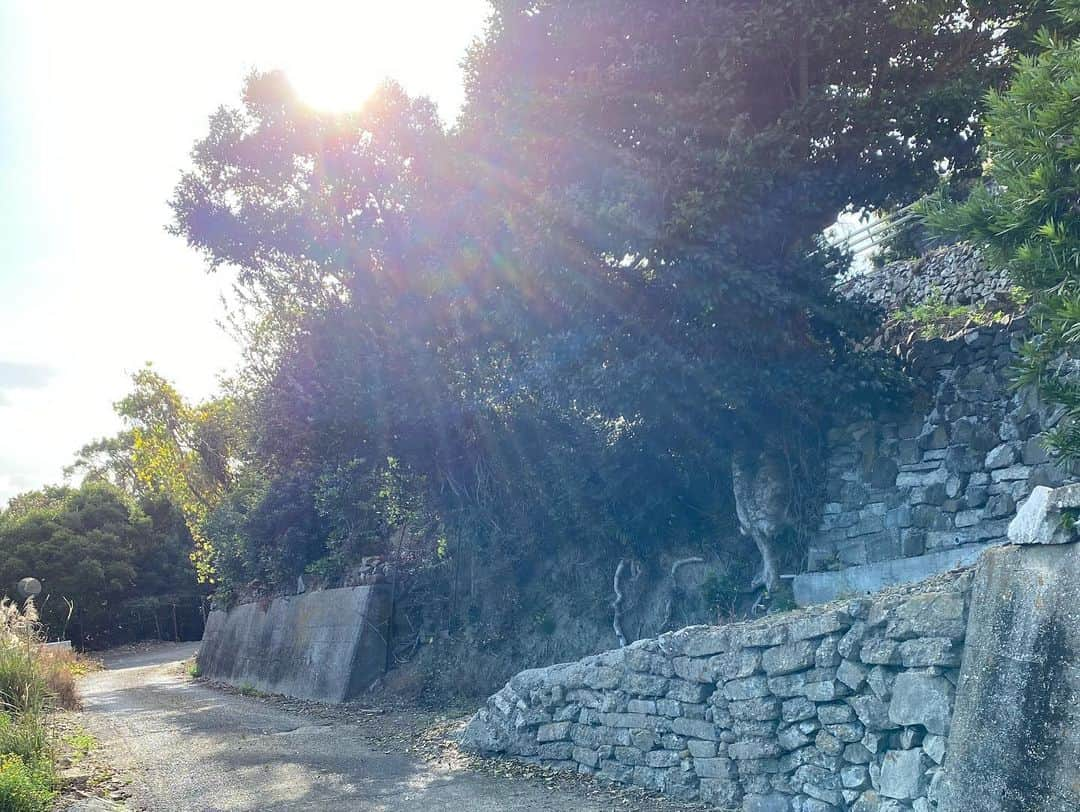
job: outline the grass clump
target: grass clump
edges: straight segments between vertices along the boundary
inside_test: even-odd
[[[913,327],[920,339],[942,338],[967,325],[984,326],[1002,322],[1007,316],[1004,310],[991,308],[985,304],[973,305],[951,305],[946,302],[940,292],[936,290],[923,303],[898,310],[889,321],[894,324],[901,324]],[[1015,297],[1010,297],[1010,301],[1015,303]]]
[[[5,599],[0,601],[0,812],[43,812],[52,808],[58,782],[55,769],[55,752],[46,723],[50,711],[56,707],[75,708],[80,704],[74,678],[91,667],[89,661],[84,662],[75,652],[44,648],[36,611],[31,600],[23,607]]]

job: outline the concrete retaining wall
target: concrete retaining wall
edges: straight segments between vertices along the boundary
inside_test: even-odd
[[[383,584],[317,591],[277,598],[266,604],[240,604],[227,612],[216,610],[210,613],[198,658],[200,670],[207,677],[238,686],[249,686],[261,691],[327,702],[345,702],[371,685],[386,671],[387,641],[392,595],[390,586]]]

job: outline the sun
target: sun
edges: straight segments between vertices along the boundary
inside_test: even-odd
[[[329,59],[307,59],[286,69],[285,73],[296,92],[302,100],[313,107],[326,112],[346,112],[359,109],[374,92],[381,80],[377,71],[369,66]]]

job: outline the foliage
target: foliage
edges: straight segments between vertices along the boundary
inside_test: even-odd
[[[884,393],[885,364],[852,349],[868,324],[831,295],[831,264],[844,258],[819,246],[818,236],[843,208],[895,206],[935,186],[940,164],[966,175],[978,170],[972,99],[1003,78],[1009,56],[1043,6],[1025,1],[865,2],[677,4],[499,0],[489,30],[467,59],[468,102],[455,131],[443,128],[432,105],[389,82],[357,113],[325,114],[303,105],[279,73],[249,76],[240,106],[216,112],[173,196],[174,230],[205,256],[212,271],[233,270],[239,303],[234,316],[249,339],[247,363],[225,399],[203,419],[148,372],[130,409],[140,471],[181,507],[222,593],[280,589],[304,571],[338,579],[365,554],[389,555],[410,566],[444,567],[450,559],[503,562],[526,578],[535,552],[586,545],[647,557],[669,542],[722,537],[731,527],[729,456],[734,446],[767,443],[812,449],[828,415]],[[811,460],[798,473],[813,483]]]
[[[891,316],[890,323],[903,325],[914,328],[920,338],[929,339],[942,337],[966,325],[985,326],[1000,322],[1006,318],[1004,310],[992,308],[985,303],[974,305],[949,305],[938,290],[934,290],[928,298],[918,304],[901,309]]]
[[[50,809],[55,793],[54,752],[45,724],[45,714],[49,705],[58,698],[51,693],[49,672],[53,667],[43,661],[40,645],[41,636],[37,615],[32,601],[28,601],[23,609],[5,600],[0,603],[0,809],[15,812],[37,812]]]
[[[18,755],[10,754],[0,755],[0,812],[46,812],[51,809],[55,793],[51,788],[53,781],[52,772],[41,760],[28,763]]]
[[[979,186],[959,205],[934,200],[925,205],[926,220],[935,229],[966,238],[980,246],[991,263],[1008,269],[1015,281],[1032,294],[1032,324],[1034,336],[1023,350],[1020,382],[1035,384],[1049,400],[1065,406],[1067,417],[1048,439],[1050,446],[1068,458],[1080,457],[1080,384],[1075,371],[1076,348],[1080,333],[1080,161],[1080,41],[1074,37],[1080,28],[1080,1],[1061,0],[1058,34],[1043,29],[1036,38],[1041,53],[1019,59],[1009,89],[987,95],[985,125],[989,134],[986,146],[988,182]]]
[[[116,411],[132,428],[118,439],[130,436],[129,466],[141,487],[150,493],[162,496],[183,515],[195,546],[191,556],[201,580],[210,580],[213,574],[212,553],[201,531],[202,525],[233,484],[234,449],[238,443],[234,400],[224,397],[193,405],[186,402],[169,382],[148,367],[133,375],[133,391],[116,405]]]
[[[139,596],[196,592],[195,577],[188,557],[193,543],[182,521],[168,504],[157,498],[145,497],[141,504],[109,483],[86,481],[80,488],[48,489],[46,499],[27,495],[17,500],[16,509],[0,513],[0,582],[8,595],[16,595],[16,582],[30,573],[44,584],[39,606],[45,624],[52,636],[61,637],[68,631],[69,607],[66,601],[73,601],[72,627],[83,643],[103,642],[116,633],[119,622],[117,610],[123,601]]]

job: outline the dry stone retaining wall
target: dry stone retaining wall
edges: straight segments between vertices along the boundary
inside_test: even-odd
[[[1075,473],[1049,459],[1040,436],[1058,423],[1064,410],[1041,403],[1032,388],[1013,389],[1012,374],[1029,325],[1023,316],[1007,316],[987,325],[953,324],[951,336],[926,339],[910,326],[906,335],[896,335],[899,325],[882,331],[881,344],[894,347],[915,384],[913,395],[888,413],[834,427],[829,433],[826,464],[826,500],[821,523],[809,541],[806,571],[794,579],[795,601],[805,606],[833,599],[842,594],[866,593],[891,584],[915,582],[955,566],[971,564],[982,549],[1004,541],[1006,524],[1019,503],[1038,485],[1055,486],[1077,479]],[[962,243],[931,250],[927,255],[847,279],[837,286],[841,295],[877,306],[890,313],[935,299],[951,305],[986,305],[986,310],[996,310],[1010,285],[1006,273],[989,269],[972,246]]]
[[[950,305],[965,305],[982,303],[1010,290],[1012,284],[1005,270],[989,269],[974,247],[966,243],[958,243],[934,249],[918,258],[891,263],[885,267],[853,275],[838,284],[837,288],[841,295],[862,300],[890,312],[936,299]]]
[[[931,591],[858,599],[724,627],[691,627],[576,662],[521,672],[487,702],[470,723],[463,741],[469,747],[657,790],[672,796],[755,812],[829,812],[833,810],[928,810],[927,793],[945,757],[965,632],[970,575],[942,581]]]
[[[881,562],[920,557],[927,566],[912,568],[912,581],[940,572],[940,554],[966,547],[976,548],[1004,541],[1007,524],[1019,504],[1037,485],[1057,486],[1070,479],[1069,471],[1049,458],[1039,435],[1059,421],[1063,410],[1042,404],[1031,389],[1012,390],[1009,374],[1027,326],[1024,318],[1011,318],[1000,324],[963,330],[952,337],[908,342],[901,349],[910,370],[924,386],[899,414],[837,427],[830,432],[823,522],[809,545],[807,568],[812,573],[858,567],[871,571]],[[795,582],[800,604],[836,598],[836,592],[858,586],[851,578],[802,577]]]

